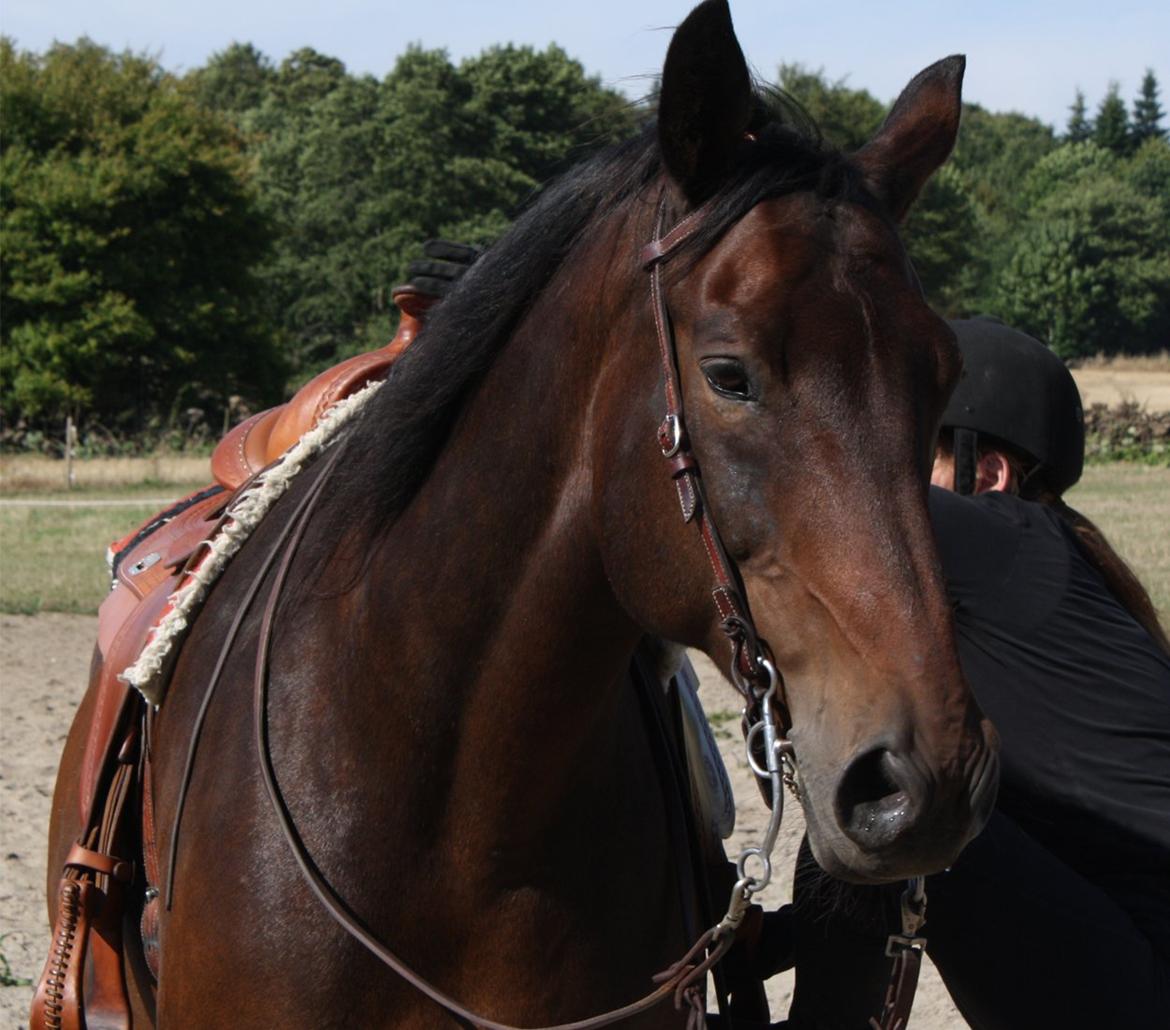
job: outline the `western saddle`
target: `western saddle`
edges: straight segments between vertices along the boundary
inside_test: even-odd
[[[128,889],[133,883],[144,884],[145,901],[140,926],[148,967],[157,979],[158,866],[154,833],[148,739],[152,707],[119,676],[134,663],[169,606],[173,594],[197,562],[205,543],[215,537],[235,496],[313,427],[330,407],[385,374],[418,333],[426,312],[440,297],[409,284],[396,288],[392,296],[402,315],[397,333],[388,345],[347,360],[311,379],[289,402],[253,416],[232,429],[217,446],[210,461],[214,483],[182,499],[110,547],[112,588],[99,609],[97,674],[88,687],[93,713],[81,762],[77,836],[63,868],[50,953],[37,986],[30,1014],[30,1030],[130,1030],[131,1020],[123,966],[122,929],[129,907]],[[127,857],[140,849],[143,869]]]

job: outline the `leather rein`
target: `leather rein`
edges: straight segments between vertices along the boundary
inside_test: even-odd
[[[765,695],[770,703],[780,681],[765,644],[758,639],[734,569],[708,512],[697,463],[686,435],[674,342],[661,284],[661,266],[701,227],[706,208],[698,208],[666,234],[662,233],[666,195],[659,205],[657,237],[642,250],[643,265],[650,272],[650,290],[665,385],[666,415],[658,431],[659,444],[670,464],[685,521],[697,524],[714,576],[713,600],[733,650],[733,678],[752,712],[759,713]],[[281,792],[270,753],[267,723],[268,671],[275,618],[282,592],[303,535],[344,446],[338,443],[301,500],[246,595],[249,603],[282,550],[262,616],[254,675],[253,725],[264,785],[282,832],[307,884],[333,921],[390,969],[461,1022],[487,1030],[522,1030],[470,1011],[414,971],[370,932],[320,873],[307,850]],[[659,986],[639,1000],[596,1016],[540,1030],[592,1030],[635,1016],[673,997],[676,1008],[690,1008],[688,1026],[702,1026],[705,1015],[697,986],[732,946],[752,893],[764,888],[767,879],[744,875],[741,857],[740,875],[728,911],[719,923],[704,932],[677,962],[653,978]],[[231,647],[242,620],[237,619],[225,641],[224,653]],[[771,866],[762,848],[748,850],[763,859],[768,878]],[[222,653],[215,672],[225,664]]]
[[[592,1030],[635,1016],[673,997],[676,1009],[689,1008],[688,1027],[702,1027],[705,1015],[698,985],[731,948],[753,896],[771,882],[771,852],[780,828],[784,786],[800,797],[791,746],[782,733],[790,724],[782,680],[768,648],[755,629],[738,574],[711,519],[697,461],[687,436],[674,338],[662,288],[662,267],[702,226],[708,208],[697,208],[665,233],[666,191],[658,204],[656,236],[641,252],[642,267],[649,272],[651,300],[664,381],[666,412],[656,434],[662,453],[669,463],[684,522],[696,524],[715,579],[711,596],[732,650],[732,681],[745,700],[744,714],[749,764],[770,789],[773,812],[762,844],[744,849],[737,863],[738,877],[724,918],[703,933],[678,961],[652,979],[659,986],[636,1002],[592,1017],[538,1030]],[[459,1021],[486,1030],[523,1030],[473,1013],[418,974],[374,936],[317,869],[299,833],[276,778],[268,738],[268,671],[275,619],[282,593],[301,541],[332,472],[344,450],[344,441],[336,444],[291,515],[252,582],[228,632],[201,706],[179,795],[166,890],[167,908],[171,905],[179,823],[189,783],[189,770],[207,708],[245,615],[275,563],[276,569],[262,616],[253,681],[253,727],[264,785],[282,832],[305,881],[331,918],[349,935],[396,974]]]
[[[700,228],[706,210],[700,207],[666,234],[662,232],[666,196],[659,205],[657,237],[642,252],[643,265],[650,273],[652,302],[664,378],[667,413],[657,433],[661,448],[670,462],[685,521],[698,524],[715,579],[712,595],[724,630],[732,644],[736,684],[752,709],[758,711],[765,694],[774,695],[779,678],[765,645],[759,640],[739,586],[739,578],[725,552],[718,530],[709,517],[698,468],[686,434],[674,344],[662,290],[660,266]],[[295,510],[283,535],[257,577],[266,577],[278,550],[283,549],[262,616],[254,676],[253,724],[264,784],[282,831],[306,883],[333,920],[380,961],[454,1017],[484,1030],[521,1030],[470,1011],[414,971],[370,932],[320,873],[311,858],[282,795],[271,758],[267,725],[268,668],[275,618],[282,592],[300,542],[344,445],[338,444]],[[704,932],[677,962],[653,978],[658,987],[633,1003],[589,1018],[540,1030],[593,1030],[642,1013],[673,997],[676,1008],[689,1007],[689,1026],[702,1026],[706,1015],[695,987],[732,946],[752,894],[766,886],[767,880],[743,875],[743,864],[728,912],[719,923]],[[770,863],[760,849],[748,849],[762,858],[770,878]],[[763,682],[765,688],[753,690],[750,684]]]

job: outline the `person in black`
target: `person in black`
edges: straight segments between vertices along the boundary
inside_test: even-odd
[[[1079,478],[1083,459],[1083,417],[1075,383],[1061,362],[1040,342],[987,318],[952,323],[964,358],[964,375],[947,409],[930,494],[930,512],[955,617],[961,665],[981,707],[1000,731],[1002,771],[997,807],[986,828],[948,871],[927,878],[927,948],[963,1017],[975,1028],[1170,1027],[1170,647],[1145,590],[1092,524],[1060,499]],[[796,986],[789,1027],[860,1028],[879,1010],[891,968],[883,946],[896,927],[900,889],[859,888],[832,880],[816,869],[805,844],[798,867],[794,907],[782,914],[795,938]]]

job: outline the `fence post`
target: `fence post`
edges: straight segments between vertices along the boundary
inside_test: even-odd
[[[75,485],[74,453],[77,437],[77,431],[71,416],[67,416],[65,431],[66,487],[71,491]]]

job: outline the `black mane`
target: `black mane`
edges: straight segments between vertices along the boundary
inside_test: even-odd
[[[509,229],[464,276],[455,290],[431,312],[424,329],[394,365],[387,381],[351,431],[336,510],[384,529],[392,524],[425,479],[466,400],[534,302],[592,223],[608,212],[654,188],[663,172],[653,124],[633,138],[604,150],[547,187]],[[709,214],[702,229],[686,244],[687,260],[674,265],[683,269],[706,254],[729,228],[764,198],[810,188],[828,199],[855,193],[854,171],[837,149],[826,146],[811,119],[789,98],[778,91],[756,89],[754,119],[733,174],[708,202]]]

